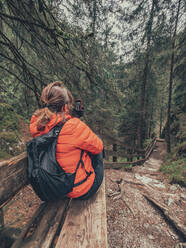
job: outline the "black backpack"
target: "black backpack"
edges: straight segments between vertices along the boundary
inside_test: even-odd
[[[46,201],[52,201],[57,199],[61,199],[66,197],[68,193],[70,193],[75,185],[74,186],[75,175],[81,163],[84,166],[82,158],[84,152],[82,149],[80,159],[77,165],[75,173],[66,173],[61,167],[58,163],[56,159],[56,151],[57,139],[60,132],[64,124],[65,123],[61,123],[57,125],[46,134],[37,137],[28,142],[27,146],[28,168],[27,169],[29,181],[33,188],[35,192],[41,200]],[[88,172],[87,178],[90,174]]]

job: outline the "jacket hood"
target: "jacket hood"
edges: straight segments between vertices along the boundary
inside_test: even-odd
[[[48,133],[52,128],[63,120],[63,117],[59,114],[54,114],[51,119],[46,125],[44,130],[43,131],[39,131],[37,128],[37,121],[38,117],[34,115],[33,115],[31,119],[29,129],[30,127],[30,132],[33,138],[37,136],[38,136]],[[69,115],[65,115],[65,118],[73,118]]]

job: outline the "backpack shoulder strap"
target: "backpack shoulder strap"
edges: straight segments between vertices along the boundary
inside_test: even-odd
[[[81,163],[87,175],[83,180],[75,184],[74,183],[74,187],[76,187],[84,183],[92,173],[92,171],[88,172],[85,168],[85,167],[84,163],[82,159],[84,153],[84,149],[83,151],[82,149],[80,159],[77,165],[75,173],[76,173]]]
[[[53,127],[54,131],[56,135],[57,136],[58,136],[61,130],[64,125],[69,119],[69,118],[66,119],[60,122],[56,125]]]
[[[84,150],[81,150],[80,160],[79,161],[76,168],[75,173],[76,173],[80,165],[83,161],[82,159],[84,152]],[[84,163],[83,162],[83,164],[84,164]]]

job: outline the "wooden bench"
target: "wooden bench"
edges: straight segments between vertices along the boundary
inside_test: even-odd
[[[91,198],[87,200],[76,200],[67,199],[58,201],[51,203],[45,203],[43,201],[19,236],[11,246],[13,248],[60,248],[107,248],[107,237],[106,214],[105,187],[104,181],[98,192]],[[0,226],[1,230],[3,226],[3,208],[15,195],[21,189],[28,184],[26,169],[27,160],[25,152],[24,153],[8,161],[0,162],[0,218],[1,222]]]

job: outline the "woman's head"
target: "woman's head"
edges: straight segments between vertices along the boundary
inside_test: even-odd
[[[50,84],[43,89],[41,97],[41,100],[44,107],[48,107],[52,112],[62,112],[65,105],[71,105],[73,102],[73,98],[69,90],[68,90],[63,86],[62,82],[57,81],[57,82],[50,83]]]
[[[68,111],[73,103],[73,97],[70,91],[64,87],[63,83],[59,81],[57,81],[47,85],[42,91],[41,100],[43,107],[43,108],[36,111],[35,114],[38,117],[37,122],[37,129],[40,130],[44,130],[45,126],[50,120],[54,113],[61,113],[68,112]]]

